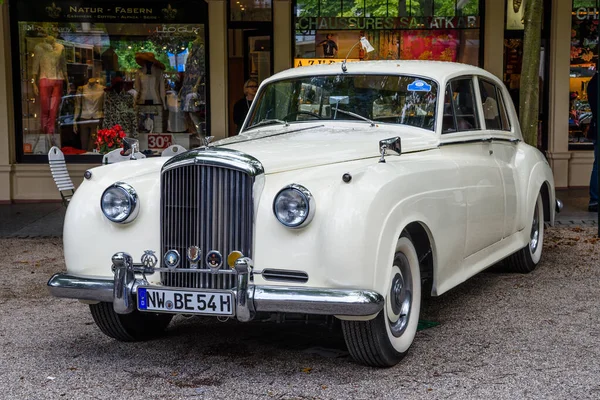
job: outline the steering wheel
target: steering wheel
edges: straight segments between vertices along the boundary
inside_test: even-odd
[[[302,114],[311,116],[317,119],[323,119],[321,116],[313,112],[300,110],[300,111],[290,113],[283,118],[284,121],[288,121],[288,118],[294,116]]]

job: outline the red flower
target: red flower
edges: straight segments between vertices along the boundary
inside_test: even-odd
[[[96,149],[101,153],[107,153],[112,150],[122,147],[123,142],[123,138],[126,137],[126,134],[121,126],[118,124],[110,128],[102,129],[97,132],[95,143]]]

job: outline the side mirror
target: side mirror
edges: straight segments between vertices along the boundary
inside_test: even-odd
[[[136,159],[135,154],[135,153],[139,152],[139,140],[131,138],[125,137],[123,140],[123,149],[121,153],[121,155],[126,156],[130,156],[131,161]]]
[[[385,163],[385,156],[394,154],[397,155],[402,155],[401,137],[394,137],[392,138],[384,139],[379,142],[379,148],[381,156],[379,163]]]

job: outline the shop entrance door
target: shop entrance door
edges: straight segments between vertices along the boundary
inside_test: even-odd
[[[270,29],[261,28],[259,29],[229,29],[229,77],[228,82],[229,86],[228,90],[229,96],[229,136],[235,135],[238,127],[234,121],[233,112],[235,103],[241,100],[244,96],[244,83],[249,79],[254,79],[260,84],[263,80],[269,77],[273,74],[272,49],[272,33]]]

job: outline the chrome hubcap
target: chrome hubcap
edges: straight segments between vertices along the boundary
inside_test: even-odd
[[[400,270],[393,276],[389,296],[390,310],[388,317],[388,321],[391,333],[396,337],[401,336],[408,325],[412,303],[412,298],[413,288],[409,262],[403,254],[398,254],[395,260],[395,267]]]
[[[539,235],[540,231],[539,226],[539,211],[538,204],[536,203],[533,220],[531,231],[530,240],[530,249],[532,254],[535,253],[539,244]]]

